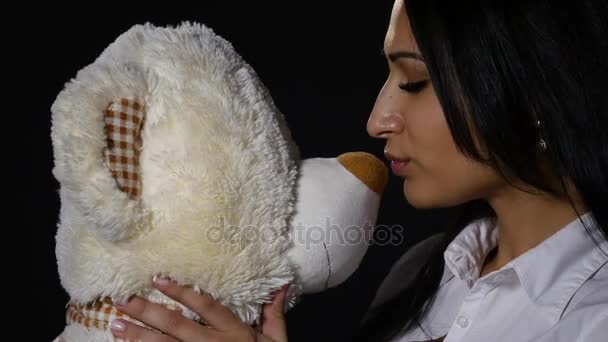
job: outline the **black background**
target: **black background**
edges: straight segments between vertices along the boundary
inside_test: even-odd
[[[175,25],[185,20],[203,23],[231,42],[247,62],[251,64],[270,91],[277,105],[285,115],[303,157],[331,157],[347,151],[362,150],[382,157],[384,142],[370,138],[366,131],[366,121],[388,72],[386,63],[380,53],[392,6],[392,1],[367,0],[339,3],[285,2],[280,5],[230,1],[225,2],[209,1],[188,6],[163,2],[132,10],[100,3],[94,8],[38,9],[36,18],[29,18],[26,29],[19,33],[20,55],[27,64],[27,107],[26,115],[29,139],[26,145],[29,191],[26,195],[25,236],[35,253],[27,253],[31,264],[26,272],[36,290],[27,293],[21,289],[20,297],[35,301],[37,325],[22,332],[39,340],[52,340],[63,328],[65,322],[64,307],[68,299],[59,282],[54,251],[54,238],[59,207],[58,185],[51,173],[53,162],[50,134],[50,106],[65,83],[81,68],[90,63],[120,34],[133,25],[148,22],[158,25]],[[343,284],[322,294],[306,296],[287,316],[290,341],[349,341],[377,288],[394,260],[412,244],[437,230],[454,211],[445,209],[415,210],[408,205],[402,194],[402,180],[392,177],[382,203],[378,224],[402,227],[404,240],[398,245],[372,245],[358,271]]]

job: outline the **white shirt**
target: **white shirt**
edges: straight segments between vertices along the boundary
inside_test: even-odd
[[[594,233],[595,243],[578,219],[573,221],[537,246],[516,258],[500,269],[479,278],[479,274],[486,256],[497,244],[498,230],[494,219],[481,219],[469,225],[449,244],[444,254],[446,265],[436,299],[427,316],[417,328],[394,341],[400,342],[425,341],[448,335],[443,342],[527,342],[608,342],[608,244],[598,231],[590,211],[581,218]],[[383,284],[376,299],[387,300],[387,292],[395,292],[395,284]],[[405,272],[415,259],[410,258],[409,262],[398,263],[390,273]],[[387,281],[394,283],[395,276],[388,275]]]

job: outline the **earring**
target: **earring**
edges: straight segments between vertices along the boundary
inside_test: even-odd
[[[544,139],[541,137],[538,142],[537,145],[537,149],[542,152],[546,150],[547,146],[547,145]],[[540,130],[541,123],[540,120],[537,120],[536,125],[535,125],[538,130]]]
[[[541,152],[546,150],[547,146],[546,142],[541,138],[540,138],[538,143],[537,146],[539,150],[540,152],[541,150]]]

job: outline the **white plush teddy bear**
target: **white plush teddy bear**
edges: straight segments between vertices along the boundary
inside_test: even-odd
[[[135,295],[181,310],[185,316],[197,320],[196,314],[157,291],[151,281],[158,273],[207,293],[233,311],[243,322],[256,323],[263,304],[270,301],[272,293],[289,282],[298,286],[290,301],[302,294],[318,292],[341,283],[355,271],[366,251],[388,175],[383,163],[368,153],[347,153],[336,158],[314,158],[301,160],[281,113],[250,66],[236,53],[231,44],[202,25],[185,23],[176,27],[156,27],[150,24],[134,26],[115,41],[94,62],[81,70],[63,89],[52,106],[52,138],[55,162],[53,172],[60,184],[61,209],[56,240],[56,253],[61,283],[69,295],[66,328],[57,341],[114,341],[107,322],[117,316],[140,323],[116,311],[111,302]]]

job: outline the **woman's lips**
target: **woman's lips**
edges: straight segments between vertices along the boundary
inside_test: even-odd
[[[393,173],[399,176],[405,176],[406,169],[411,160],[409,157],[403,154],[394,154],[390,153],[388,147],[385,150],[385,156],[388,161],[390,161],[391,168]]]
[[[391,163],[391,168],[394,174],[402,176],[405,175],[405,171],[408,164],[409,164],[409,160],[392,160]]]

